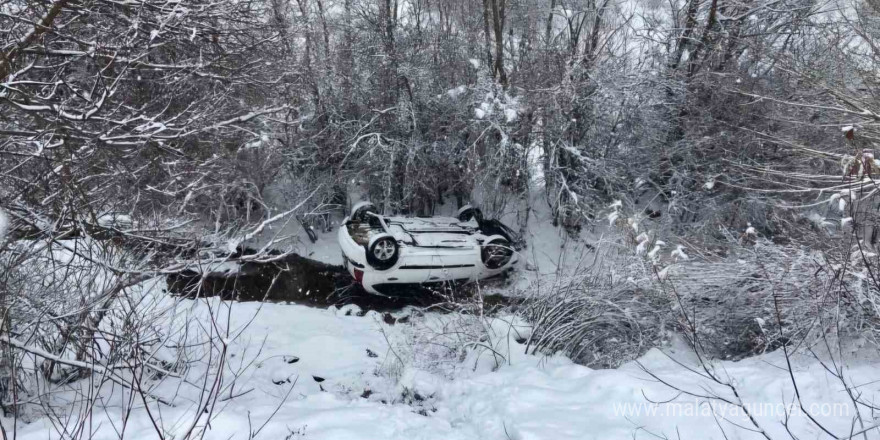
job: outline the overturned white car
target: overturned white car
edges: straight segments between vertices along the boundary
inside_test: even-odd
[[[378,214],[375,206],[368,202],[360,202],[353,207],[350,216],[345,218],[339,230],[338,237],[346,269],[368,292],[389,295],[401,293],[400,285],[417,284],[428,285],[446,282],[469,282],[496,276],[512,268],[518,262],[513,245],[518,241],[514,232],[497,220],[484,220],[479,209],[467,205],[459,211],[457,218],[447,217],[418,218],[385,216]]]

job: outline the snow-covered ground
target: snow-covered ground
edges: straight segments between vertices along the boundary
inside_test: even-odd
[[[747,418],[739,407],[687,397],[652,379],[640,365],[670,383],[700,394],[714,393],[735,400],[731,392],[687,370],[669,357],[689,367],[697,362],[683,345],[650,351],[637,361],[612,370],[595,370],[574,364],[564,357],[524,355],[528,327],[516,320],[500,317],[482,321],[477,318],[429,313],[413,316],[409,322],[389,326],[377,312],[360,312],[355,307],[318,309],[297,305],[222,302],[213,299],[201,302],[184,301],[177,305],[197,317],[210,311],[216,316],[229,316],[232,335],[225,380],[230,383],[233,371],[240,371],[234,387],[223,393],[204,437],[211,439],[245,438],[260,428],[258,438],[373,439],[620,439],[665,437],[688,439],[747,439],[764,437],[734,425],[749,426]],[[734,382],[759,424],[774,438],[786,438],[781,405],[790,405],[795,394],[781,354],[774,353],[737,362],[715,363],[715,373]],[[816,418],[840,434],[849,434],[855,413],[841,385],[816,362],[797,357],[794,367],[804,404]],[[154,438],[157,434],[144,409],[136,409],[127,421],[120,408],[129,394],[105,387],[100,409],[93,412],[90,425],[96,439],[119,438],[117,431],[123,424],[129,438]],[[152,391],[173,401],[174,406],[150,404],[168,438],[181,434],[192,422],[199,400],[198,387],[177,384],[168,377]],[[845,372],[866,397],[880,393],[880,372],[873,358],[854,361]],[[60,438],[57,431],[46,418],[27,424],[18,423],[17,436],[21,439]],[[794,414],[790,425],[799,438],[827,438],[802,415]],[[198,384],[204,375],[196,362],[186,376]],[[3,418],[3,426],[10,431],[13,420]],[[866,438],[879,438],[874,430]]]
[[[780,351],[736,362],[724,361],[712,363],[712,374],[735,386],[736,391],[707,379],[693,353],[681,342],[648,351],[642,358],[615,369],[597,370],[578,365],[563,356],[525,354],[530,328],[516,318],[501,316],[484,319],[453,314],[414,313],[406,323],[389,324],[382,314],[353,307],[318,309],[297,305],[222,302],[213,299],[189,303],[194,317],[209,310],[219,316],[230,310],[230,328],[237,330],[228,354],[232,371],[249,364],[223,398],[209,424],[206,439],[246,438],[258,430],[260,438],[377,439],[621,439],[644,438],[719,439],[790,438],[788,428],[799,438],[830,438],[810,417],[843,438],[877,423],[863,406],[860,421],[843,385],[816,360],[801,354],[791,358],[805,415],[795,399],[796,392]],[[551,283],[554,279],[582,274],[597,258],[594,249],[602,248],[602,231],[585,231],[577,241],[551,224],[552,216],[543,200],[534,195],[526,231],[523,263],[503,290],[505,294],[529,293],[536,282]],[[250,246],[258,247],[284,236],[286,249],[329,264],[341,264],[335,232],[318,233],[318,243],[311,244],[297,221],[271,225]],[[173,397],[174,407],[156,405],[168,434],[180,435],[191,422],[200,399],[196,389],[162,384],[158,389]],[[843,360],[845,376],[865,401],[874,401],[880,390],[880,373],[876,359],[858,358]],[[118,438],[113,428],[125,417],[112,396],[106,411],[96,414],[97,438]],[[156,436],[154,426],[142,408],[126,424],[133,439]],[[18,427],[21,439],[59,437],[50,423],[43,420]],[[880,433],[873,429],[858,438],[877,439]],[[187,375],[197,378],[206,373],[194,367]],[[437,214],[454,215],[454,207],[446,206]],[[515,225],[515,213],[501,219]],[[750,418],[768,435],[757,431]],[[686,392],[715,398],[696,398]]]

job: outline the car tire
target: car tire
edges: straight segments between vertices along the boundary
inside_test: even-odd
[[[517,233],[501,222],[495,219],[488,220],[485,220],[480,223],[480,232],[489,236],[500,236],[508,240],[512,245],[514,249],[518,251],[523,248],[523,242],[521,238]]]
[[[353,207],[352,212],[349,218],[352,222],[368,224],[372,228],[378,229],[382,227],[380,220],[373,214],[378,214],[378,210],[375,205],[370,202],[360,202]]]
[[[377,235],[371,239],[367,247],[366,256],[367,263],[376,270],[386,270],[391,268],[397,263],[399,256],[399,246],[396,240],[392,235],[386,233]]]
[[[368,222],[372,216],[370,216],[366,213],[370,212],[375,213],[379,213],[375,205],[369,202],[360,202],[353,207],[350,217],[351,220],[358,222]]]
[[[508,264],[513,257],[514,250],[510,242],[504,236],[496,235],[488,238],[481,248],[481,259],[486,268],[493,270],[499,269]]]
[[[481,223],[483,219],[483,215],[480,209],[468,204],[459,209],[457,215],[457,219],[461,222],[467,222],[473,219],[478,223]]]
[[[318,237],[315,231],[311,226],[306,226],[305,231],[311,243],[316,243],[318,239]]]

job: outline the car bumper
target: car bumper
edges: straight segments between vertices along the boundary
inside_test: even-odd
[[[366,250],[351,239],[343,226],[339,232],[339,241],[343,256],[343,265],[356,281],[369,293],[384,294],[380,290],[393,290],[397,291],[401,289],[383,289],[382,286],[397,285],[425,285],[440,284],[453,281],[457,283],[470,282],[496,276],[508,270],[516,264],[518,259],[515,255],[508,264],[498,269],[487,269],[481,260],[479,247],[465,248],[445,248],[401,247],[399,260],[393,267],[386,270],[375,270],[366,261]]]
[[[511,262],[501,268],[490,270],[483,265],[477,253],[474,263],[464,263],[446,266],[436,265],[422,265],[408,264],[407,259],[402,256],[397,265],[390,269],[382,271],[375,270],[368,265],[360,263],[343,253],[344,266],[351,275],[367,292],[375,294],[399,294],[396,292],[406,292],[406,289],[389,289],[388,286],[399,285],[429,286],[452,282],[462,284],[496,276],[512,268],[517,262],[517,257],[513,258]]]

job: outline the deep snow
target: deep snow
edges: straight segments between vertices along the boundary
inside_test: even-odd
[[[762,437],[704,412],[686,409],[696,401],[654,381],[634,362],[612,370],[594,370],[571,363],[566,358],[525,355],[523,341],[529,328],[503,317],[487,320],[488,342],[504,358],[497,358],[487,351],[472,351],[463,359],[448,356],[441,347],[451,340],[449,335],[468,326],[454,321],[462,317],[428,313],[405,324],[387,325],[375,311],[360,316],[356,307],[317,309],[296,305],[221,302],[213,298],[205,302],[180,304],[196,317],[210,306],[220,315],[231,305],[231,328],[244,331],[233,341],[228,359],[232,367],[255,362],[238,380],[233,394],[244,394],[222,403],[204,438],[214,439],[244,438],[268,420],[259,438],[370,439],[608,439],[653,438],[650,433],[685,439],[745,439]],[[716,371],[736,382],[746,404],[790,402],[794,393],[779,352],[737,362],[719,362]],[[806,404],[842,404],[838,411],[849,411],[849,416],[824,415],[818,406],[816,417],[841,434],[848,433],[854,413],[840,385],[815,362],[799,357],[794,365]],[[728,398],[730,393],[687,371],[655,348],[637,361],[660,377],[693,391],[713,390]],[[191,387],[175,387],[168,383],[155,388],[173,397],[176,407],[160,407],[163,423],[170,434],[179,434],[191,420],[197,395]],[[850,364],[847,373],[869,399],[880,391],[880,371],[867,359]],[[106,409],[94,413],[95,439],[118,438],[110,423],[120,426],[122,415],[117,406],[119,396],[107,394]],[[46,419],[17,426],[20,439],[59,438]],[[128,438],[152,438],[157,435],[142,408],[127,423]],[[781,414],[767,414],[756,417],[774,438],[785,438]],[[818,429],[809,427],[803,416],[794,415],[793,427],[802,438],[825,438]],[[693,365],[694,357],[680,344],[665,351],[687,365]],[[648,399],[661,402],[655,415],[635,414]],[[730,415],[731,408],[719,408],[733,423],[746,424],[744,414]],[[196,378],[201,374],[196,366],[189,375]],[[13,423],[7,418],[2,421],[8,431]],[[874,431],[867,438],[879,438]]]

